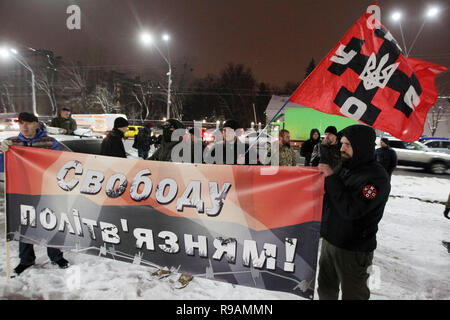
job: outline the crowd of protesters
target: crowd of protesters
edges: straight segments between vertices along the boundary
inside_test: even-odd
[[[323,210],[320,233],[322,238],[321,256],[319,262],[318,291],[320,299],[337,299],[341,290],[343,299],[369,299],[370,293],[367,283],[368,276],[367,268],[371,265],[376,244],[377,226],[382,216],[390,191],[390,177],[397,164],[395,152],[390,148],[388,138],[381,139],[381,148],[375,150],[375,131],[370,127],[362,125],[353,125],[338,132],[335,126],[327,126],[323,140],[318,129],[312,129],[308,140],[303,143],[300,153],[305,159],[305,166],[317,167],[319,172],[325,177],[325,186],[323,202]],[[152,155],[148,157],[150,147],[158,142],[152,134],[152,124],[148,123],[140,129],[132,147],[137,149],[140,158],[157,161],[173,161],[174,148],[180,143],[189,143],[182,150],[189,151],[191,155],[180,155],[184,162],[206,162],[203,158],[194,155],[197,148],[204,154],[209,155],[218,164],[261,164],[260,159],[253,157],[252,150],[256,144],[240,141],[236,132],[242,127],[234,120],[229,120],[224,123],[224,129],[220,140],[208,145],[203,142],[202,133],[197,127],[187,131],[183,124],[175,119],[169,119],[164,123],[160,145]],[[36,116],[26,112],[20,114],[18,119],[20,130],[20,135],[4,140],[0,146],[0,153],[6,152],[10,145],[20,145],[57,150],[61,149],[57,141],[47,135],[44,127],[40,126]],[[101,146],[101,155],[126,158],[127,154],[123,143],[124,134],[128,131],[129,122],[124,118],[119,117],[115,120],[113,129],[103,140]],[[291,146],[289,130],[280,130],[278,150],[279,166],[297,166],[296,154]],[[20,242],[19,251],[20,263],[15,269],[16,274],[20,274],[34,263],[35,257],[32,245]],[[65,134],[72,134],[76,127],[71,123],[70,110],[62,109],[59,117],[52,120],[52,124],[63,128]],[[67,268],[69,263],[64,259],[61,250],[54,248],[48,248],[48,254],[52,262],[62,268]],[[182,274],[180,281],[186,283],[192,279],[192,275]],[[182,133],[178,139],[173,139],[174,131],[182,128]],[[448,205],[444,214],[448,217]]]
[[[340,290],[343,299],[369,299],[370,293],[367,283],[369,276],[367,269],[372,263],[374,250],[376,249],[376,235],[390,191],[390,177],[396,165],[396,153],[388,146],[389,142],[385,137],[381,141],[381,148],[375,150],[375,131],[370,127],[362,125],[353,125],[339,132],[335,126],[328,126],[325,130],[325,136],[321,139],[319,129],[312,129],[308,140],[301,146],[300,155],[305,158],[305,166],[317,167],[319,172],[325,176],[325,191],[323,201],[323,209],[320,234],[322,238],[321,254],[319,262],[318,291],[320,299],[338,299]],[[180,129],[187,130],[179,120],[169,119],[163,125],[162,141],[161,145],[148,160],[162,161],[201,162],[206,162],[204,158],[198,159],[193,155],[196,149],[195,144],[199,144],[202,154],[210,155],[216,164],[261,164],[259,159],[252,159],[250,150],[254,143],[240,142],[237,133],[241,127],[235,120],[229,120],[224,123],[224,127],[220,141],[207,145],[203,143],[201,133],[196,127],[187,131],[188,141],[180,134],[176,140],[172,136],[175,130]],[[279,134],[278,157],[278,166],[297,166],[296,154],[291,146],[289,130],[281,130]],[[173,160],[175,146],[182,142],[191,144],[182,149],[192,153],[188,156]],[[182,278],[190,280],[191,276],[183,273]]]

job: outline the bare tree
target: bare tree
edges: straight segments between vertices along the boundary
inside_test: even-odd
[[[109,91],[109,89],[104,85],[97,85],[94,90],[90,97],[91,102],[100,106],[102,109],[104,113],[111,113],[115,110],[115,106],[114,104],[116,88],[114,87],[113,93]]]
[[[0,105],[3,110],[4,114],[10,112],[15,113],[15,106],[11,95],[9,89],[8,90],[9,85],[6,81],[2,81],[1,83],[0,81]]]
[[[427,123],[429,129],[431,133],[431,136],[434,136],[437,130],[440,123],[448,120],[447,117],[448,109],[450,101],[450,98],[446,98],[447,104],[438,102],[436,105],[431,108],[428,114]]]
[[[139,84],[134,84],[131,92],[133,97],[134,97],[140,107],[140,112],[139,116],[141,120],[146,120],[150,113],[150,106],[152,95],[150,91],[149,85],[149,81],[145,85]]]
[[[55,93],[55,86],[54,80],[55,76],[54,71],[48,70],[45,66],[38,69],[40,70],[35,71],[35,82],[37,89],[43,91],[47,96],[49,100],[51,107],[52,115],[55,116],[57,115],[57,107]]]
[[[87,110],[88,98],[88,90],[87,86],[88,80],[88,71],[82,67],[78,64],[72,62],[62,67],[64,80],[64,86],[63,91],[72,91],[76,93],[72,96],[71,100],[83,110]]]

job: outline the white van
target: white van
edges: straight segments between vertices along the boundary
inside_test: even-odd
[[[114,122],[116,118],[122,117],[127,119],[126,115],[122,114],[72,114],[72,118],[76,121],[78,128],[89,129],[96,132],[101,132],[103,133],[112,130],[114,126]]]

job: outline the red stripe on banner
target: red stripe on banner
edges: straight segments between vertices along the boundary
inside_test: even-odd
[[[6,193],[14,193],[36,195],[41,194],[42,190],[43,177],[45,170],[58,160],[62,153],[61,151],[38,148],[19,146],[11,146],[5,154],[5,166],[6,188]]]
[[[90,200],[101,206],[150,206],[167,215],[218,222],[222,221],[236,223],[257,230],[271,229],[313,221],[321,221],[324,181],[323,175],[315,168],[295,167],[280,167],[258,166],[189,164],[128,159],[91,155],[13,146],[6,156],[7,194],[40,195],[56,195],[79,196]],[[201,183],[201,199],[204,203],[204,212],[198,211],[197,207],[185,206],[180,211],[177,207],[177,202],[188,190],[193,180]],[[150,174],[144,179],[151,180],[152,190],[148,198],[140,201],[133,200],[130,195],[131,186],[141,170],[149,170]],[[63,190],[58,184],[57,175],[67,162],[78,160],[83,165],[83,173],[76,176],[73,168],[66,173],[65,182],[77,178],[78,184],[71,190]],[[155,197],[159,182],[168,179],[175,180],[178,189],[175,197],[168,203],[159,203]],[[123,174],[127,180],[126,190],[117,198],[110,198],[105,191],[108,179],[118,173]],[[100,191],[96,194],[81,193],[80,190],[90,170],[101,172],[104,176]],[[206,209],[213,207],[213,197],[209,182],[216,184],[219,194],[226,183],[230,183],[231,187],[225,197],[221,211],[215,215],[208,215]],[[144,184],[140,184],[138,194],[143,192]],[[263,170],[269,170],[270,174],[264,174]],[[169,193],[166,188],[164,194]]]
[[[323,185],[324,181],[323,177],[315,168],[279,167],[278,172],[274,175],[261,175],[260,168],[256,168],[251,166],[236,166],[233,167],[238,197],[241,207],[252,217],[256,219],[269,229],[312,221],[321,221],[321,204],[323,196]]]

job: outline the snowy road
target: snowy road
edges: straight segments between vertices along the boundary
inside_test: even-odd
[[[378,247],[375,253],[371,279],[372,299],[450,299],[450,255],[441,244],[442,240],[450,241],[450,221],[443,217],[444,204],[450,191],[450,180],[446,177],[421,177],[394,175],[392,179],[392,187],[391,196],[387,204],[384,216],[379,226],[378,239]],[[38,266],[29,269],[17,278],[6,280],[5,243],[0,243],[0,299],[7,299],[187,299],[250,299],[254,300],[275,299],[300,299],[296,295],[231,285],[196,277],[185,289],[174,289],[178,274],[161,280],[151,275],[155,269],[82,254],[68,252],[64,255],[72,263],[72,267],[66,270],[57,269],[47,262],[46,249],[35,245]],[[18,263],[18,242],[11,243],[12,268]],[[4,240],[4,213],[0,217],[1,236]]]

